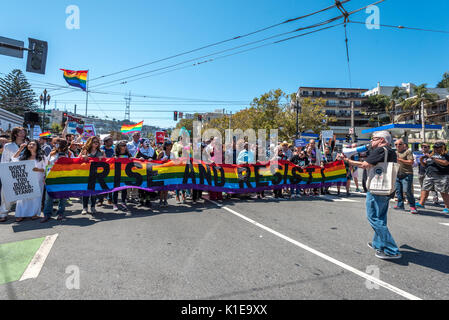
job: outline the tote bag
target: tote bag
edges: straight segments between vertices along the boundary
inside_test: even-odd
[[[395,190],[395,185],[398,172],[399,168],[399,164],[394,162],[387,162],[388,156],[388,150],[384,147],[385,155],[384,162],[380,162],[372,168],[368,170],[368,189],[371,194],[377,195],[388,196],[392,194]]]

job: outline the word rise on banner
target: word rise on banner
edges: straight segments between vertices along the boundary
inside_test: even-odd
[[[129,159],[116,159],[112,158],[101,160],[93,158],[89,160],[61,158],[51,168],[46,179],[47,190],[52,197],[59,198],[64,198],[72,196],[85,196],[111,192],[129,188],[137,188],[150,191],[190,189],[232,193],[240,193],[259,192],[265,190],[291,187],[302,188],[318,188],[336,185],[342,185],[346,183],[346,171],[344,163],[340,161],[327,164],[323,167],[315,166],[309,166],[304,169],[288,161],[270,162],[242,165],[218,164],[211,164],[200,161],[189,162],[184,159],[171,160],[166,162]]]

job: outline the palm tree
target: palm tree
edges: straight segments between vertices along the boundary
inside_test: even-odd
[[[397,104],[401,104],[406,100],[404,99],[409,97],[409,93],[404,89],[396,86],[393,90],[391,95],[389,104],[386,107],[386,112],[390,115],[390,119],[393,124],[394,124],[394,117],[396,114],[396,108]]]
[[[417,119],[416,114],[420,114],[421,106],[430,103],[435,102],[438,98],[438,94],[428,92],[428,89],[426,88],[427,84],[422,84],[414,88],[414,92],[415,96],[413,98],[405,100],[403,103],[403,108],[410,111],[414,113],[414,118]],[[421,116],[424,116],[424,109],[423,114],[418,117],[422,122]]]

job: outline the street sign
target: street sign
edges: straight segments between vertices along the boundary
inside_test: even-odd
[[[0,37],[0,55],[4,55],[19,58],[23,58],[23,50],[19,48],[24,48],[24,42],[8,38],[2,37]]]
[[[51,111],[53,110],[47,110],[39,109],[35,112],[42,113],[51,114]]]

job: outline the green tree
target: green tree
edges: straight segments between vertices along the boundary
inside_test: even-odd
[[[437,85],[437,88],[448,88],[449,90],[449,72],[445,72],[447,73],[444,73],[443,78]]]
[[[375,95],[367,97],[369,98],[363,102],[362,106],[365,110],[365,114],[366,114],[370,117],[370,121],[374,122],[378,122],[378,124],[388,122],[389,118],[387,115],[387,117],[383,116],[385,113],[389,113],[389,109],[394,107],[391,107],[391,98],[385,95]]]
[[[59,134],[61,133],[63,129],[61,125],[58,123],[52,123],[51,127],[51,131],[54,133]]]
[[[409,93],[404,89],[396,86],[393,90],[391,95],[390,98],[390,102],[386,107],[386,111],[390,116],[390,122],[394,124],[394,117],[396,113],[396,108],[398,104],[401,104],[406,100],[404,99],[409,97]]]
[[[183,127],[187,128],[185,129],[191,132],[193,129],[193,123],[194,119],[182,119],[179,121],[178,122],[176,126],[176,129],[181,129]]]
[[[434,102],[438,99],[438,95],[434,93],[429,93],[427,87],[426,89],[427,84],[422,84],[414,88],[414,92],[415,96],[412,98],[408,99],[403,102],[403,109],[408,110],[414,114],[414,119],[421,119],[420,110],[421,112],[421,104],[426,104]],[[420,117],[416,117],[417,114]]]
[[[3,78],[0,78],[0,107],[16,114],[23,115],[27,111],[31,111],[37,109],[35,94],[22,71],[18,69],[14,69],[7,75]]]

